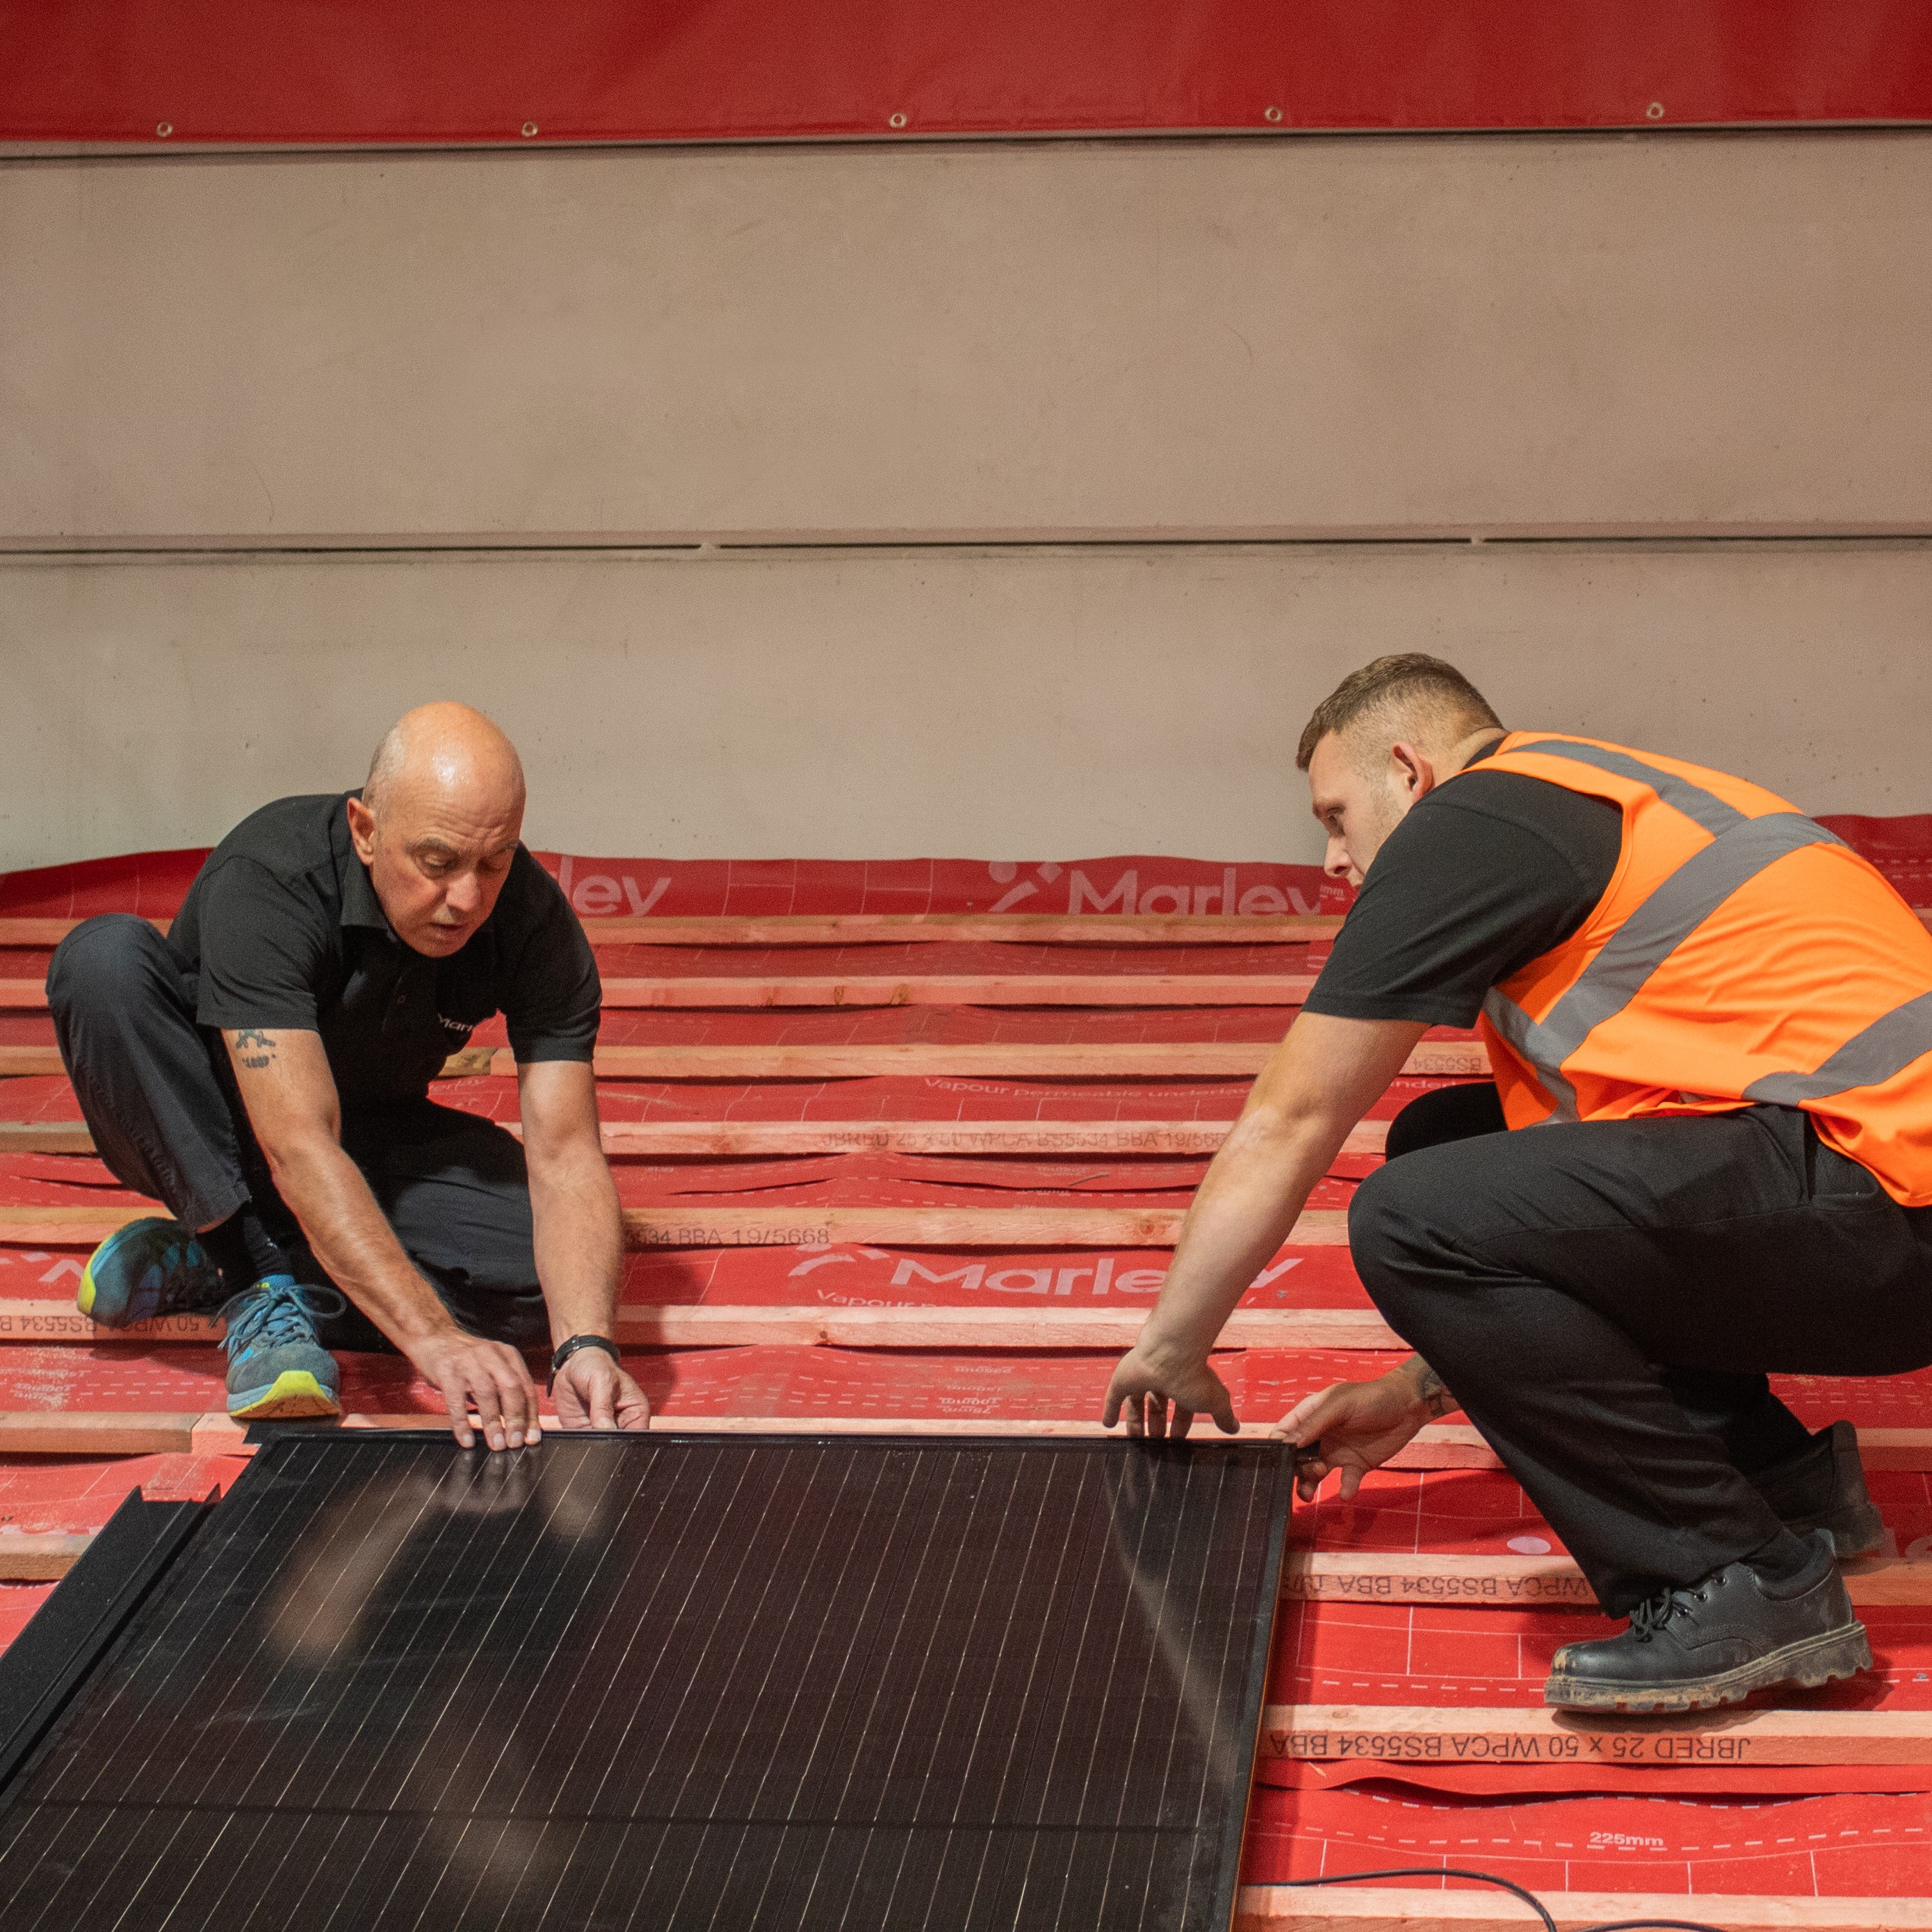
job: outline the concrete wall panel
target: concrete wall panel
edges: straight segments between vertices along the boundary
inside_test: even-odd
[[[358,782],[376,737],[406,706],[438,694],[465,697],[492,710],[517,736],[530,770],[532,840],[572,850],[676,856],[1054,856],[1132,850],[1240,860],[1319,857],[1292,749],[1308,712],[1347,670],[1380,651],[1427,648],[1462,663],[1511,722],[1606,736],[1742,771],[1819,812],[1932,810],[1924,722],[1932,709],[1932,547],[1714,546],[1673,551],[1490,545],[940,554],[802,553],[677,560],[616,556],[0,565],[0,651],[10,702],[7,782],[0,793],[0,866],[208,842],[265,798]]]
[[[1893,134],[1125,143],[14,162],[0,178],[0,538],[338,533],[1174,530],[1931,524],[1932,134]]]

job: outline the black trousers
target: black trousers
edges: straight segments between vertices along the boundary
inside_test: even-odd
[[[327,1282],[273,1181],[241,1101],[220,1034],[196,1025],[196,979],[152,926],[130,915],[104,915],[83,922],[58,946],[48,973],[48,996],[62,1054],[100,1157],[125,1186],[161,1200],[175,1219],[196,1230],[214,1226],[249,1202],[310,1282]],[[473,1332],[524,1346],[548,1346],[548,1324],[537,1280],[527,1174],[520,1143],[495,1124],[422,1098],[344,1109],[341,1139],[404,1248],[461,1325]],[[334,1348],[386,1346],[374,1325],[352,1308],[348,1316],[320,1324],[324,1343]]]
[[[1774,1540],[1780,1525],[1749,1479],[1804,1449],[1811,1436],[1770,1391],[1766,1372],[1853,1376],[1899,1373],[1932,1364],[1932,1209],[1902,1210],[1865,1168],[1823,1145],[1801,1110],[1761,1106],[1722,1115],[1547,1125],[1507,1132],[1493,1086],[1438,1090],[1410,1105],[1390,1126],[1388,1162],[1358,1188],[1350,1210],[1351,1248],[1366,1288],[1390,1325],[1430,1364],[1575,1556],[1607,1612],[1622,1616],[1660,1586],[1688,1585]]]

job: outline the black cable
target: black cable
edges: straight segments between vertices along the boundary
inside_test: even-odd
[[[1283,1882],[1289,1887],[1309,1887],[1370,1882],[1380,1880],[1419,1877],[1457,1878],[1493,1886],[1515,1895],[1537,1913],[1546,1932],[1560,1932],[1556,1919],[1537,1896],[1523,1887],[1490,1874],[1466,1869],[1438,1867],[1393,1868]],[[1706,1922],[1656,1918],[1640,1918],[1605,1922],[1580,1929],[1580,1932],[1724,1932]]]
[[[1538,1914],[1546,1932],[1560,1932],[1555,1918],[1534,1894],[1511,1882],[1488,1874],[1455,1868],[1401,1868],[1286,1882],[1289,1886],[1306,1887],[1360,1882],[1378,1880],[1418,1877],[1456,1877],[1492,1886],[1510,1892],[1526,1904]]]

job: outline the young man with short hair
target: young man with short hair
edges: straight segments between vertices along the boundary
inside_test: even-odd
[[[1724,1703],[1773,1684],[1816,1684],[1869,1666],[1870,1652],[1832,1562],[1882,1542],[1848,1424],[1813,1434],[1770,1391],[1766,1372],[1877,1376],[1932,1364],[1932,934],[1874,868],[1774,794],[1724,773],[1566,733],[1511,732],[1453,666],[1410,655],[1379,659],[1348,678],[1312,718],[1298,753],[1328,842],[1327,869],[1361,889],[1325,968],[1196,1196],[1162,1294],[1108,1389],[1104,1414],[1139,1433],[1184,1432],[1196,1412],[1235,1426],[1208,1348],[1343,1143],[1431,1024],[1478,1025],[1496,1079],[1426,1094],[1391,1124],[1387,1163],[1357,1190],[1349,1214],[1351,1251],[1369,1295],[1417,1355],[1376,1382],[1339,1384],[1298,1406],[1279,1432],[1305,1449],[1302,1494],[1339,1469],[1345,1497],[1432,1418],[1462,1408],[1571,1551],[1622,1635],[1560,1650],[1545,1695],[1570,1708],[1667,1711]]]

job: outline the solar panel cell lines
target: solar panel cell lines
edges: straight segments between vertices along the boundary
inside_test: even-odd
[[[747,1932],[766,1927],[866,1932],[1003,1932],[1014,1928],[1224,1932],[1229,1922],[1288,1495],[1280,1453],[1260,1444],[553,1436],[536,1451],[493,1459],[429,1437],[292,1437],[267,1447],[136,1614],[0,1808],[0,1917],[10,1932],[116,1928],[511,1932]]]

